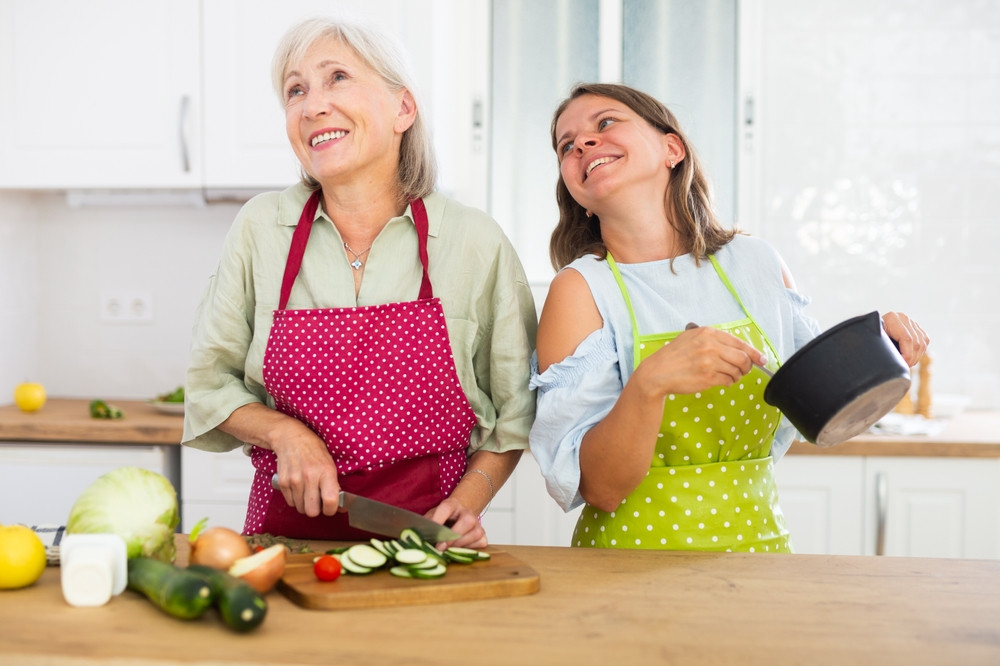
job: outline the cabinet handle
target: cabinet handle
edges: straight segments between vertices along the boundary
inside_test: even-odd
[[[875,477],[876,511],[876,543],[875,554],[879,556],[884,555],[885,551],[885,534],[887,514],[888,493],[886,472],[878,472]]]
[[[181,97],[179,120],[179,133],[181,152],[182,169],[184,173],[190,173],[190,160],[188,144],[187,127],[187,119],[190,102],[190,98],[187,94]]]

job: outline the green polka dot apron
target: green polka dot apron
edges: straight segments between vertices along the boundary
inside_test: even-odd
[[[787,528],[778,504],[770,449],[781,415],[777,409],[763,402],[763,393],[769,377],[756,366],[733,386],[713,388],[692,394],[668,394],[653,456],[646,478],[613,512],[604,512],[588,504],[584,506],[573,535],[572,546],[589,547],[712,551],[791,552]],[[759,349],[769,349],[768,370],[776,370],[778,356],[769,340],[750,315],[716,259],[709,256],[713,268],[746,315],[744,319],[715,325]],[[679,335],[683,331],[640,335],[628,290],[611,255],[606,258],[622,293],[631,318],[635,366]]]

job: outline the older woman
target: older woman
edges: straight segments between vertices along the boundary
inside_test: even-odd
[[[536,321],[533,300],[517,256],[497,224],[485,214],[434,192],[435,168],[419,105],[397,52],[384,38],[363,27],[312,19],[289,30],[274,57],[273,82],[285,108],[287,136],[304,172],[302,182],[281,192],[259,195],[244,205],[228,235],[218,269],[200,306],[187,379],[184,444],[205,450],[224,451],[243,445],[256,469],[243,531],[303,538],[345,539],[361,537],[338,511],[339,490],[347,490],[428,515],[462,535],[453,545],[480,547],[488,542],[478,517],[518,463],[534,415],[534,398],[528,387]],[[276,472],[281,490],[270,486]]]

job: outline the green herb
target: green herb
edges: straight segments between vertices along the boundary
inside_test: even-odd
[[[124,412],[119,408],[104,401],[99,399],[95,399],[90,403],[89,408],[90,414],[92,418],[109,419],[120,419],[124,418]]]

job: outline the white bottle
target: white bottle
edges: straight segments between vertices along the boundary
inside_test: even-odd
[[[59,545],[62,593],[65,599],[71,606],[88,607],[104,605],[114,596],[119,594],[125,589],[127,582],[127,549],[124,540],[116,534],[70,534],[64,536]]]

